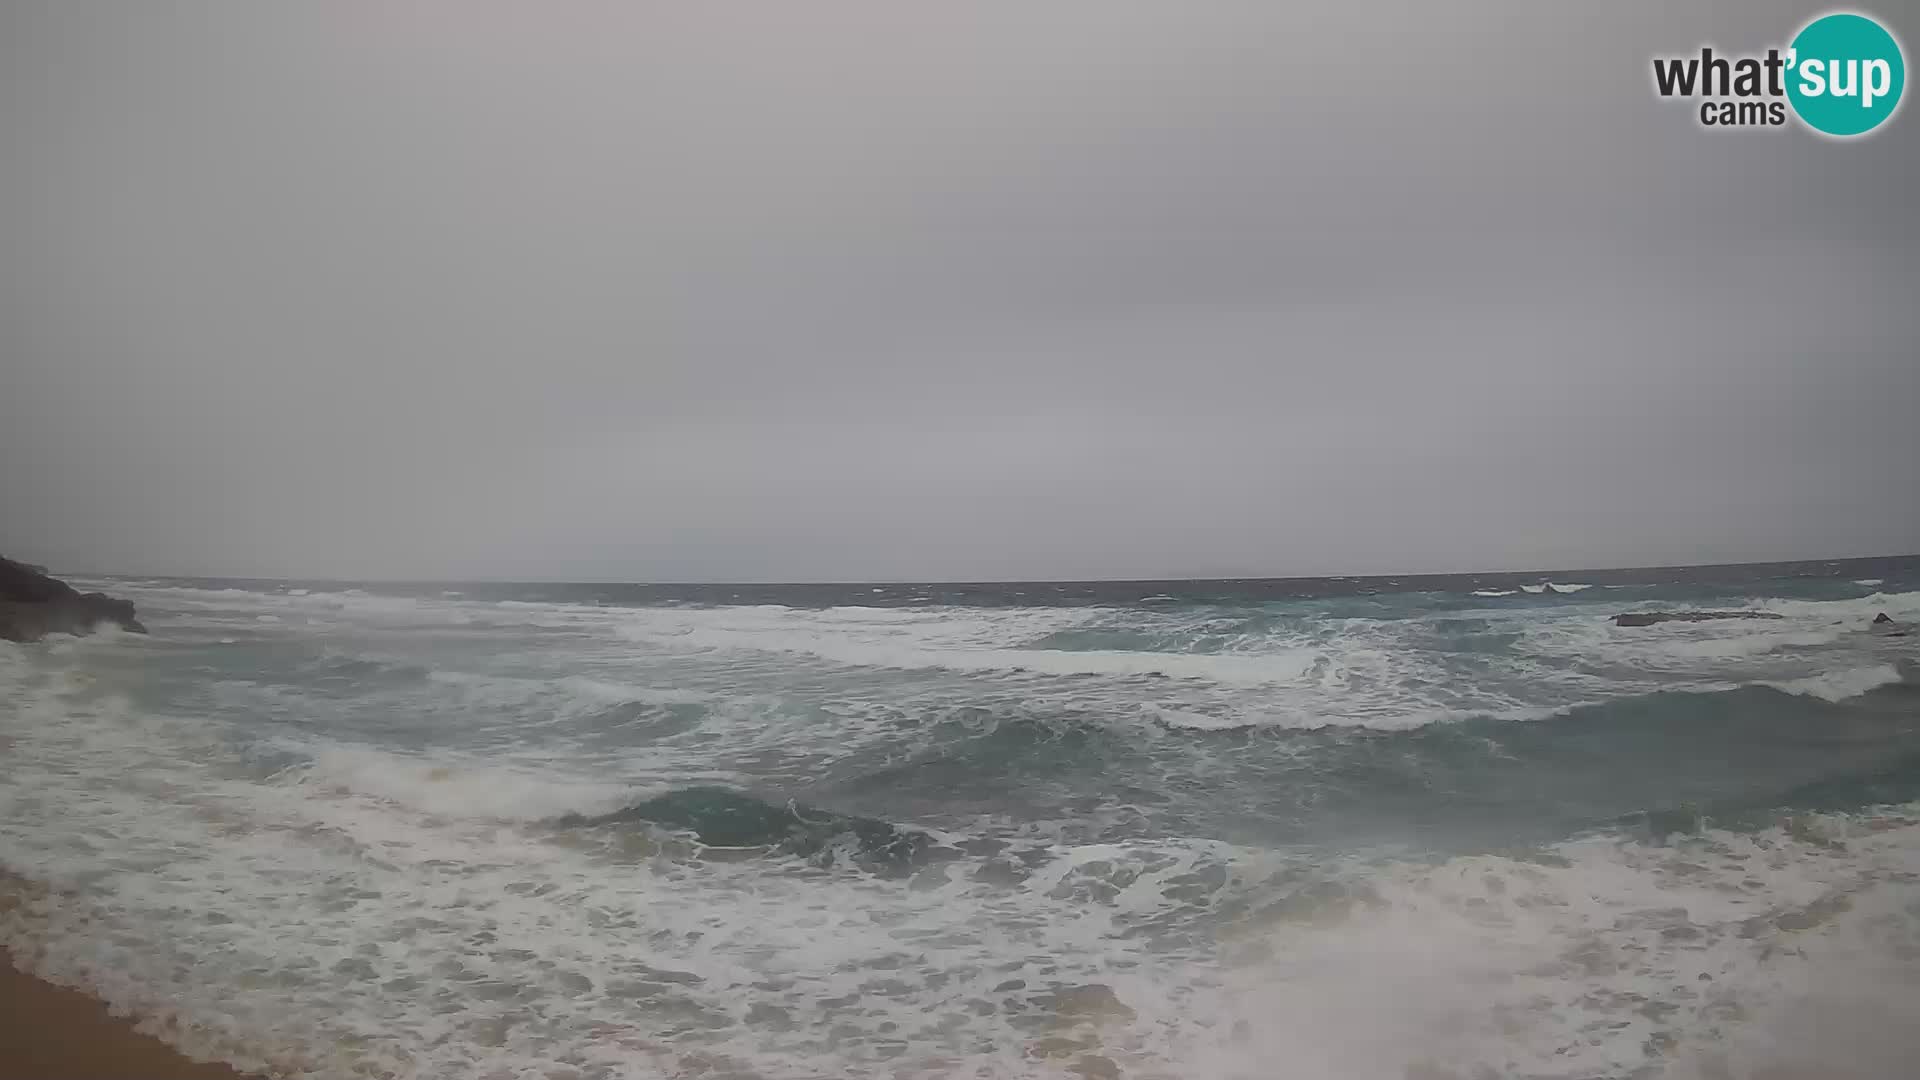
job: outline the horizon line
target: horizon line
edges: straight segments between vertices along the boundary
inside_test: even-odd
[[[247,581],[293,583],[407,585],[441,585],[464,584],[671,587],[803,587],[868,586],[1113,585],[1184,583],[1236,583],[1346,580],[1357,581],[1472,577],[1619,573],[1861,562],[1920,559],[1920,552],[1897,554],[1726,562],[1485,570],[1285,575],[1085,578],[873,579],[805,580],[693,580],[548,579],[501,577],[438,578],[427,577],[225,576],[198,574],[145,574],[116,571],[64,571],[73,576],[118,578],[162,578],[203,581]]]

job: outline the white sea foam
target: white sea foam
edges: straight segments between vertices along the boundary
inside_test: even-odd
[[[1235,686],[1256,687],[1296,680],[1311,671],[1316,657],[1310,650],[1278,651],[1255,655],[1195,654],[1093,650],[1002,649],[928,650],[874,644],[836,643],[801,637],[786,643],[765,642],[779,651],[804,652],[846,665],[906,669],[932,668],[968,672],[1029,672],[1049,675],[1154,676],[1200,680]]]
[[[551,819],[567,813],[602,814],[654,793],[602,780],[590,773],[570,773],[545,762],[518,765],[442,751],[431,757],[399,754],[372,747],[329,743],[311,747],[311,762],[277,776],[276,783],[307,787],[331,796],[369,796],[428,814],[527,822]]]
[[[1830,644],[1838,640],[1841,632],[1833,629],[1807,632],[1751,628],[1774,625],[1755,621],[1745,629],[1730,633],[1720,628],[1669,635],[1657,639],[1659,652],[1673,659],[1728,659],[1760,656],[1783,650],[1803,649]],[[1676,624],[1696,628],[1704,624]]]
[[[335,627],[342,633],[452,626],[553,628],[627,644],[630,666],[706,664],[706,682],[690,687],[684,669],[660,693],[702,695],[727,691],[745,664],[760,678],[812,662],[878,670],[1027,680],[1025,691],[1100,697],[1109,684],[1118,696],[1127,682],[1161,676],[1186,688],[1160,698],[1166,708],[1257,723],[1309,726],[1357,724],[1390,728],[1455,715],[1498,714],[1650,692],[1679,677],[1707,685],[1789,681],[1849,666],[1850,636],[1881,610],[1903,621],[1920,616],[1920,593],[1879,594],[1846,601],[1757,601],[1752,606],[1786,616],[1781,622],[1715,622],[1617,630],[1590,612],[1573,607],[1514,613],[1511,628],[1521,636],[1511,655],[1491,653],[1487,675],[1465,685],[1427,650],[1418,620],[1312,620],[1220,633],[1208,624],[1216,615],[1192,609],[992,609],[844,607],[817,611],[782,607],[628,608],[536,602],[495,603],[330,592],[294,597],[257,591],[166,588],[132,590],[136,600],[175,633],[191,628],[214,640],[234,638],[259,615],[272,615],[293,633]],[[616,684],[640,685],[609,650],[604,672],[581,676]],[[554,715],[575,715],[575,706],[556,702]],[[1057,637],[1087,635],[1067,648]],[[592,694],[579,693],[579,709],[588,707]],[[1105,633],[1120,646],[1100,648]]]
[[[501,703],[525,703],[545,698],[554,699],[563,714],[625,703],[664,705],[700,704],[713,700],[713,695],[688,689],[639,685],[575,675],[546,679],[451,670],[435,670],[428,673],[429,680],[455,687],[472,699],[490,700]]]
[[[1861,695],[1883,686],[1897,684],[1903,681],[1902,673],[1893,663],[1839,670],[1795,679],[1770,682],[1763,684],[1791,693],[1837,702]]]
[[[1439,861],[1281,854],[1180,837],[1052,848],[1018,879],[976,879],[965,864],[931,867],[907,883],[782,860],[700,861],[632,834],[552,830],[550,819],[713,778],[694,770],[732,753],[773,761],[848,751],[919,722],[918,709],[1068,705],[1103,722],[1154,722],[1165,745],[1229,741],[1164,728],[1418,724],[1484,712],[1507,716],[1651,688],[1760,682],[1835,700],[1898,677],[1849,609],[1782,601],[1780,623],[1692,624],[1626,634],[1573,604],[1514,614],[1489,606],[1477,682],[1456,677],[1423,620],[1279,620],[1200,612],[723,609],[671,612],[274,597],[177,596],[155,606],[156,619],[237,627],[234,646],[194,653],[193,639],[110,637],[0,650],[0,862],[72,892],[0,914],[0,938],[35,967],[158,1020],[189,1049],[312,1076],[658,1075],[1055,1077],[1100,1055],[1131,1075],[1227,1080],[1269,1076],[1275,1061],[1308,1080],[1439,1075],[1617,1076],[1718,1052],[1750,1072],[1768,1053],[1762,1018],[1787,1020],[1866,957],[1918,949],[1907,875],[1920,873],[1920,828],[1907,811],[1657,842],[1598,837],[1557,845],[1541,860],[1472,855]],[[136,706],[156,665],[312,641],[380,666],[348,709],[235,677],[181,700],[227,710],[216,716]],[[470,617],[566,626],[563,675],[523,636],[456,666],[434,654],[368,654]],[[600,754],[565,724],[625,703],[700,706],[698,731]],[[1062,634],[1218,649],[1179,656],[1265,665],[1258,681],[1217,665],[1150,680],[1151,648],[1039,649]],[[1052,1008],[1030,1001],[1049,986],[1105,986],[1133,1014],[1093,1020],[1099,994]],[[1231,901],[1248,909],[1223,933],[1157,941],[1142,928],[1188,925]],[[351,722],[366,736],[432,733],[431,751],[354,741],[326,725]],[[271,723],[287,725],[272,768],[238,749]],[[491,715],[516,716],[522,740],[503,746],[479,737]],[[1097,658],[1061,672],[1034,668],[1032,654]],[[908,667],[872,664],[874,651],[906,654]]]
[[[1185,710],[1150,707],[1146,710],[1151,718],[1170,727],[1206,731],[1238,730],[1259,725],[1257,719],[1241,716],[1215,716]]]
[[[1601,837],[1558,844],[1539,860],[1467,855],[1432,864],[1357,854],[1316,863],[1211,841],[1175,839],[1059,848],[1020,882],[994,884],[938,868],[909,884],[773,862],[705,862],[521,824],[592,787],[581,778],[462,762],[438,777],[424,760],[348,747],[319,748],[312,766],[262,778],[236,766],[218,723],[140,713],[105,680],[76,682],[78,656],[0,660],[9,705],[0,725],[22,767],[0,776],[11,811],[0,823],[0,860],[67,891],[55,905],[30,899],[0,916],[0,939],[40,973],[83,985],[149,1018],[191,1051],[330,1080],[388,1072],[412,1076],[672,1075],[726,1066],[764,1078],[938,1076],[1057,1077],[1100,1056],[1132,1074],[1242,1080],[1269,1076],[1274,1061],[1311,1080],[1401,1080],[1408,1071],[1571,1078],[1622,1074],[1720,1052],[1751,1069],[1778,1051],[1746,1017],[1787,1017],[1867,958],[1920,947],[1908,884],[1920,870],[1920,826],[1907,810],[1865,819],[1822,818],[1752,835],[1717,832],[1656,844]],[[1198,917],[1196,887],[1254,902],[1218,934],[1175,949],[1150,948],[1137,927]],[[1828,1045],[1829,1069],[1854,1064],[1845,1047]],[[1036,1000],[1051,984],[1067,988],[1064,1004]]]
[[[1772,598],[1761,599],[1752,603],[1754,608],[1800,619],[1823,619],[1843,623],[1869,620],[1882,611],[1897,619],[1920,616],[1920,592],[1876,593],[1864,597],[1840,600],[1795,600]]]
[[[1092,617],[1086,611],[1070,609],[1020,609],[992,612],[919,611],[851,608],[808,611],[777,607],[729,608],[692,611],[657,609],[634,613],[621,630],[634,641],[686,649],[801,654],[849,666],[975,672],[1029,672],[1049,675],[1150,676],[1205,680],[1234,686],[1260,686],[1298,679],[1313,669],[1317,656],[1312,650],[1271,642],[1258,651],[1206,653],[1012,647],[1008,644],[1086,626]]]
[[[1516,590],[1475,590],[1472,595],[1480,597],[1500,597],[1516,595]]]
[[[1861,958],[1920,943],[1920,925],[1902,882],[1920,866],[1920,827],[1907,812],[1877,820],[1819,819],[1756,835],[1714,832],[1667,847],[1598,839],[1562,844],[1539,862],[1485,856],[1457,858],[1433,867],[1404,863],[1316,902],[1296,904],[1277,925],[1253,918],[1247,937],[1260,959],[1230,974],[1229,1015],[1245,1021],[1244,1038],[1207,1047],[1189,1076],[1264,1076],[1262,1063],[1286,1059],[1290,1075],[1315,1077],[1442,1075],[1613,1076],[1720,1056],[1730,1036],[1739,1048],[1732,1076],[1756,1076],[1785,1049],[1739,1017],[1778,1016],[1808,1005],[1808,986],[1875,969]],[[1828,1039],[1816,1075],[1850,1075],[1859,1057]]]
[[[719,1056],[771,1077],[884,1075],[967,1048],[974,1059],[1021,1071],[1029,1036],[1000,1019],[978,1017],[966,1002],[1021,974],[1120,983],[1131,1001],[1150,1002],[1160,961],[1112,936],[1113,916],[1024,890],[1011,897],[965,880],[913,890],[850,873],[787,872],[766,864],[687,863],[633,853],[615,858],[508,825],[441,820],[489,801],[502,776],[437,780],[408,765],[331,751],[312,769],[257,782],[222,774],[206,734],[96,702],[41,700],[72,724],[10,727],[37,764],[70,766],[8,779],[7,794],[29,805],[0,826],[0,860],[75,892],[53,908],[31,905],[3,916],[0,937],[44,973],[88,985],[122,1006],[161,1018],[186,1047],[253,1067],[273,1065],[331,1079],[374,1070],[449,1077],[555,1066],[674,1074]],[[1193,860],[1178,855],[1147,872],[1137,895],[1151,897],[1155,878]],[[441,786],[460,793],[452,806],[420,795]],[[1139,968],[1109,975],[1108,962],[1130,956]],[[826,1017],[857,1035],[827,1038]],[[851,993],[859,1006],[824,1004]]]
[[[1862,693],[1880,684],[1859,671],[1886,671],[1885,643],[1877,644],[1866,631],[1874,614],[1883,610],[1902,620],[1920,611],[1920,593],[1899,593],[1830,601],[1759,599],[1738,606],[1781,616],[1776,619],[1733,619],[1666,623],[1648,627],[1620,628],[1590,613],[1573,611],[1530,618],[1519,624],[1524,653],[1545,663],[1535,677],[1544,681],[1578,673],[1591,689],[1613,697],[1687,687],[1715,689],[1746,684],[1775,685],[1816,696],[1848,696],[1847,687]],[[1677,605],[1674,610],[1718,609],[1725,604],[1691,606]]]
[[[1676,677],[1706,687],[1807,678],[1845,663],[1858,618],[1879,606],[1904,615],[1920,598],[1908,594],[1837,602],[1780,601],[1755,605],[1784,614],[1780,621],[1723,621],[1620,630],[1589,610],[1573,607],[1502,614],[1490,633],[1509,628],[1521,641],[1512,651],[1490,653],[1490,672],[1464,684],[1426,644],[1421,620],[1303,620],[1250,629],[1205,610],[1031,609],[882,609],[846,607],[823,611],[777,607],[632,610],[618,616],[618,633],[654,653],[707,658],[717,667],[814,661],[854,668],[1028,679],[1021,693],[1097,701],[1110,694],[1119,709],[1130,710],[1141,698],[1138,680],[1163,675],[1169,685],[1149,697],[1172,716],[1202,716],[1210,726],[1362,726],[1393,729],[1467,715],[1537,715],[1578,704],[1672,688]],[[1108,641],[1129,642],[1126,648],[1100,647]]]

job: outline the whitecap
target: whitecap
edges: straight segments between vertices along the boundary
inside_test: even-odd
[[[1796,679],[1767,682],[1762,684],[1791,693],[1836,702],[1859,696],[1883,686],[1897,684],[1903,681],[1902,673],[1895,665],[1886,664],[1844,669]]]
[[[1256,722],[1249,718],[1237,716],[1214,716],[1180,709],[1150,708],[1147,712],[1152,719],[1169,727],[1203,731],[1215,731],[1236,730],[1257,726]]]

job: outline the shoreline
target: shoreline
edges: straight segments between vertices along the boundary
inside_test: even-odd
[[[83,992],[52,984],[20,969],[12,953],[0,947],[0,1038],[0,1075],[65,1080],[262,1080],[225,1064],[194,1061],[158,1038],[137,1031],[135,1019],[113,1015],[107,1003]]]
[[[0,1076],[45,1080],[266,1080],[224,1063],[197,1061],[158,1037],[137,1030],[139,1018],[116,1014],[107,1002],[89,993],[42,979],[23,963],[23,954],[0,943]],[[0,866],[0,916],[36,896],[45,897],[45,886]]]

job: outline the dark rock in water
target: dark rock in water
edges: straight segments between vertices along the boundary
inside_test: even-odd
[[[49,633],[88,634],[105,622],[136,633],[147,632],[137,619],[133,603],[99,593],[81,594],[65,583],[46,574],[41,568],[0,557],[0,639],[21,642],[35,641]]]
[[[1894,621],[1884,612],[1879,612],[1872,621],[1876,624],[1889,624]]]
[[[1136,1014],[1134,1009],[1124,1003],[1109,985],[1096,983],[1083,985],[1058,987],[1050,992],[1038,995],[1032,999],[1035,1003],[1049,1009],[1061,1018],[1086,1019],[1097,1023],[1112,1019],[1131,1020]]]
[[[50,576],[41,568],[0,557],[0,600],[18,603],[47,603],[79,595],[69,586]]]
[[[1908,626],[1891,619],[1884,611],[1877,614],[1869,628],[1870,632],[1876,636],[1891,637],[1906,637],[1909,630]]]
[[[1613,617],[1614,625],[1626,627],[1642,627],[1670,621],[1689,622],[1728,619],[1748,619],[1775,620],[1783,618],[1781,614],[1752,611],[1722,611],[1666,612],[1647,612],[1623,613]]]
[[[852,861],[870,870],[899,873],[909,872],[934,843],[929,835],[872,819],[841,815],[794,803],[777,806],[745,794],[721,787],[693,787],[671,792],[600,816],[566,815],[556,822],[563,827],[590,827],[628,823],[645,823],[692,832],[701,843],[720,848],[766,848],[776,852],[831,862],[837,849],[848,852]]]

